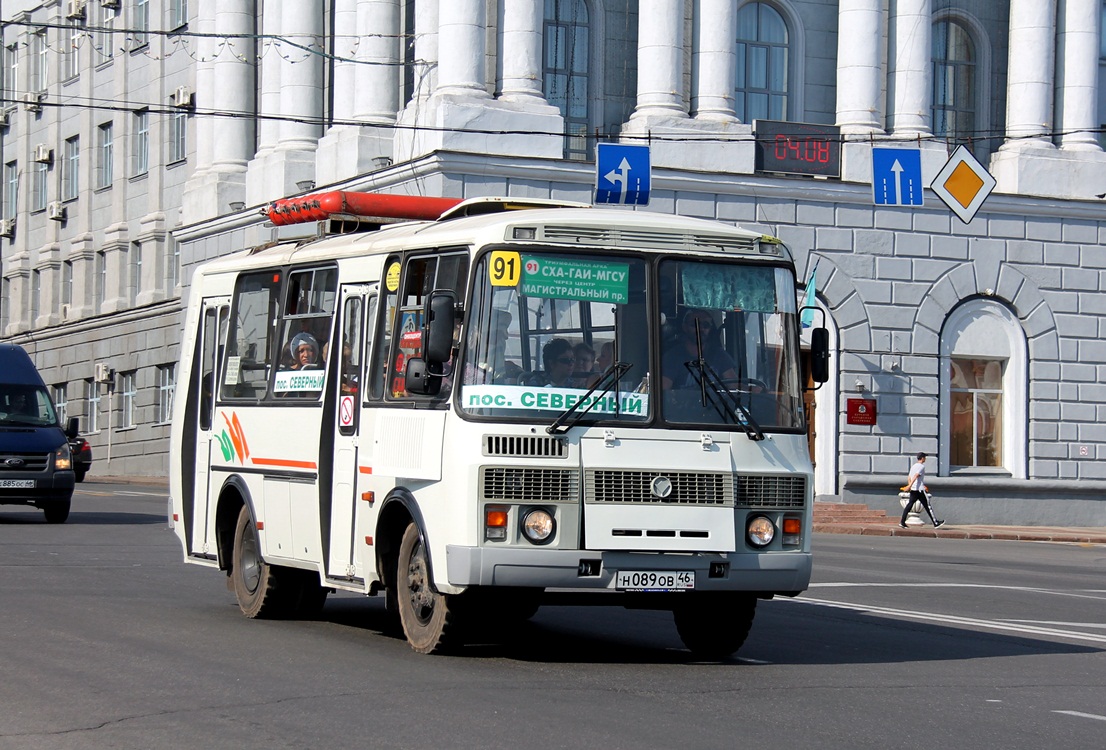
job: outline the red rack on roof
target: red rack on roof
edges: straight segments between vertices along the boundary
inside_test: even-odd
[[[342,191],[330,191],[274,201],[261,210],[276,225],[286,225],[324,220],[336,216],[361,217],[378,217],[415,220],[436,220],[445,212],[461,203],[461,199],[438,197],[426,197]]]

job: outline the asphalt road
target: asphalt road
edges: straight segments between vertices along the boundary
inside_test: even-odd
[[[320,621],[266,622],[242,618],[219,572],[182,563],[175,538],[166,526],[164,489],[88,483],[80,485],[68,524],[46,525],[40,512],[0,505],[0,748],[398,748],[735,748],[1101,747],[1106,728],[1106,547],[1017,542],[815,535],[815,583],[803,598],[761,603],[750,639],[735,660],[720,664],[698,663],[683,649],[668,614],[608,608],[547,607],[508,641],[477,645],[454,657],[421,657],[387,629],[382,600],[340,594],[329,599]]]

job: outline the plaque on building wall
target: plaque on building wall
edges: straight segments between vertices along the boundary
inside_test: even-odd
[[[875,425],[877,415],[876,400],[863,398],[849,398],[847,401],[847,424],[854,425]]]
[[[753,125],[756,147],[756,171],[761,172],[840,177],[840,151],[841,145],[840,128],[833,126],[765,120],[756,120]]]

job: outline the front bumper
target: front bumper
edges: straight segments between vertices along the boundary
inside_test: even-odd
[[[522,548],[489,548],[448,545],[447,550],[447,575],[449,584],[458,587],[481,586],[502,586],[599,591],[614,590],[614,575],[618,570],[691,571],[695,573],[695,590],[711,592],[740,591],[767,594],[794,594],[805,590],[809,584],[812,567],[812,554],[808,552],[786,552],[755,554],[729,553],[687,553],[676,554],[575,550],[534,550]],[[711,563],[726,563],[723,577],[710,577]],[[582,567],[597,570],[597,575],[580,575]]]
[[[4,471],[0,475],[0,484],[9,481],[21,482],[29,480],[35,482],[33,487],[0,487],[0,504],[41,506],[50,503],[67,501],[71,499],[75,485],[75,475],[73,471],[56,471],[52,473]]]

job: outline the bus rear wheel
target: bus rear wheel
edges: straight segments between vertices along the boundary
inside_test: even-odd
[[[244,505],[240,511],[235,530],[231,575],[233,587],[238,604],[244,615],[249,618],[277,618],[292,614],[298,607],[303,591],[301,571],[271,565],[262,558],[256,526],[248,507]]]
[[[680,637],[686,647],[697,657],[709,660],[719,660],[727,658],[738,651],[745,641],[754,619],[757,600],[755,596],[743,594],[694,594],[686,597],[686,601],[679,603],[673,610],[675,624]]]
[[[455,617],[450,596],[433,591],[427,554],[419,529],[415,523],[410,523],[405,530],[399,550],[396,586],[397,602],[401,624],[410,646],[417,652],[427,654],[440,653],[455,644]]]

